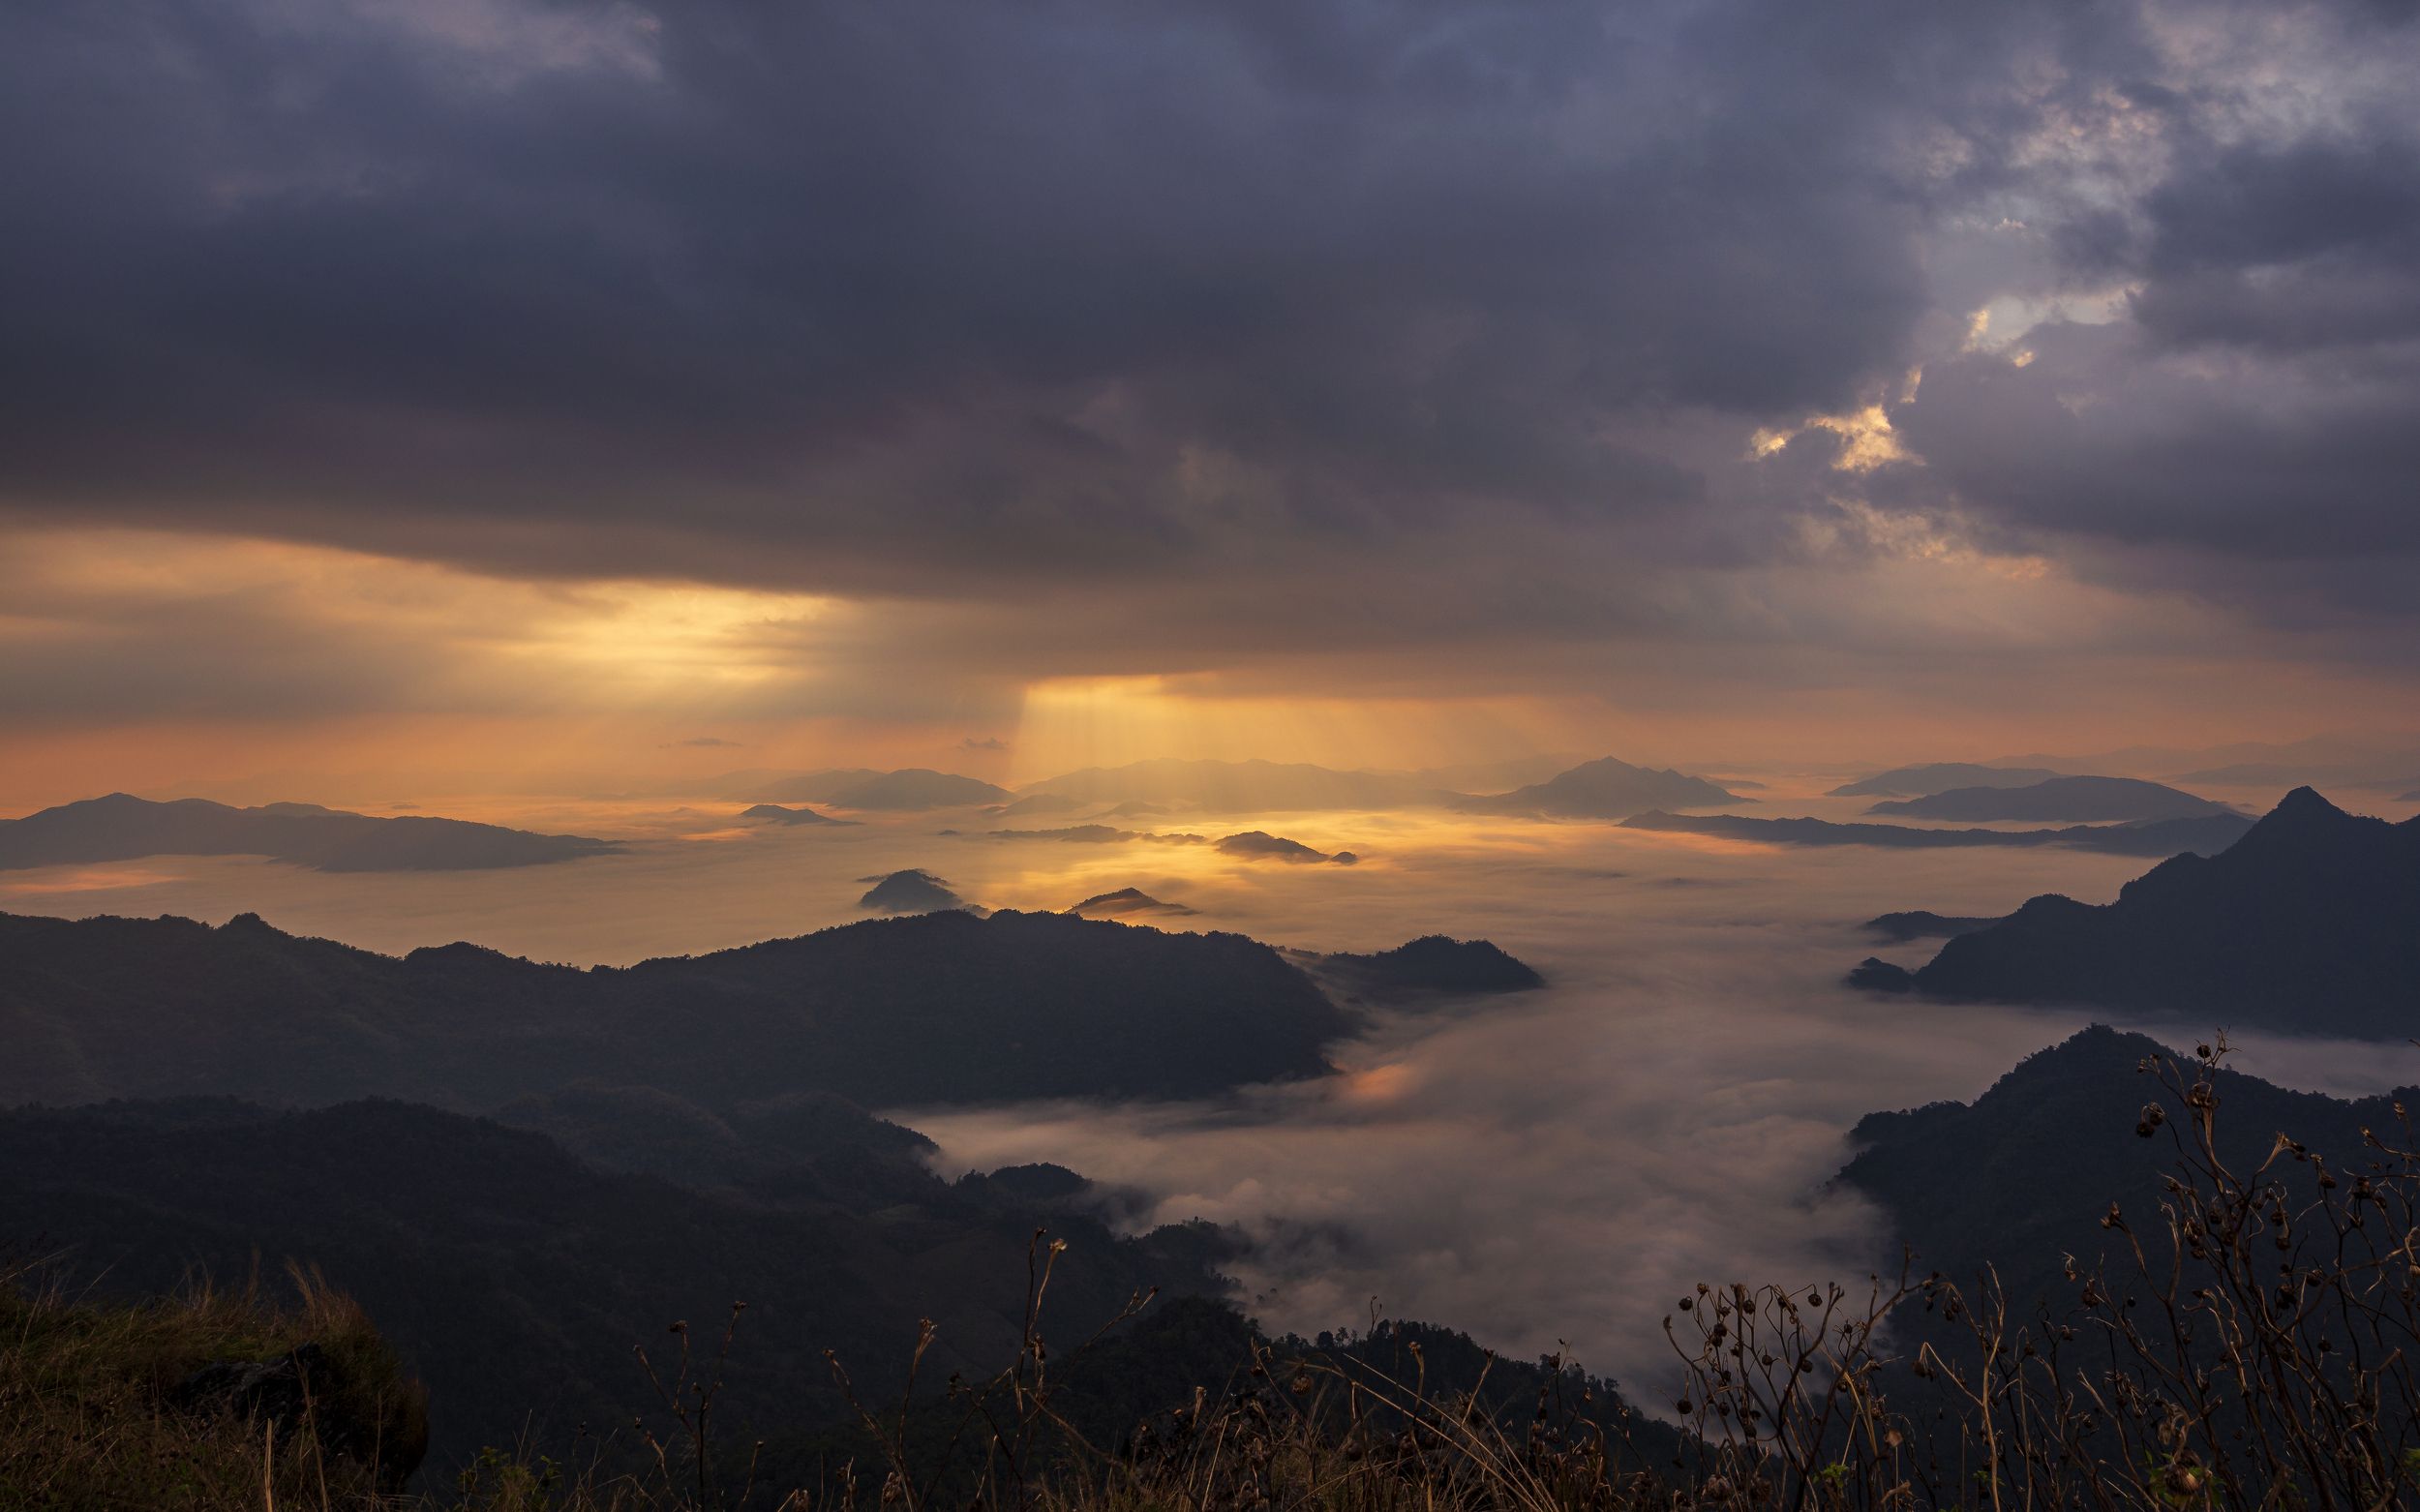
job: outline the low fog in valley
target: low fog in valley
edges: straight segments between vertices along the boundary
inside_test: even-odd
[[[626,851],[535,869],[334,876],[250,859],[180,858],[10,873],[0,881],[0,909],[28,914],[182,914],[215,922],[248,909],[285,929],[395,953],[455,939],[580,966],[695,953],[855,922],[868,878],[919,866],[983,907],[1052,911],[1129,886],[1197,911],[1156,926],[1241,932],[1285,948],[1372,952],[1433,932],[1491,939],[1548,977],[1544,991],[1378,1011],[1368,1034],[1333,1047],[1339,1077],[1259,1088],[1219,1104],[1060,1104],[884,1111],[938,1140],[942,1174],[1033,1162],[1061,1163],[1100,1182],[1125,1227],[1205,1218],[1249,1237],[1235,1271],[1247,1308],[1271,1328],[1316,1331],[1387,1315],[1440,1318],[1517,1354],[1572,1345],[1593,1368],[1649,1386],[1670,1368],[1658,1321],[1694,1281],[1860,1281],[1887,1257],[1887,1230],[1857,1194],[1827,1190],[1862,1113],[1977,1095],[2019,1059],[2106,1013],[1929,1003],[1851,991],[1839,978],[1867,953],[1921,962],[1936,942],[1885,945],[1861,922],[1899,908],[1995,916],[2042,892],[2105,902],[2148,862],[2070,850],[1783,848],[1576,824],[1397,812],[1156,815],[1109,822],[1153,827],[1125,841],[991,837],[990,831],[1071,829],[1081,819],[947,809],[824,827],[738,822],[739,803],[570,801],[446,806],[449,812],[630,840]],[[2420,1079],[2420,1050],[2241,1037],[2242,1070],[2348,1096]],[[1363,858],[1352,868],[1250,860],[1151,835],[1256,830]],[[1869,801],[1820,797],[1830,781],[1773,775],[1740,810],[1854,818]]]

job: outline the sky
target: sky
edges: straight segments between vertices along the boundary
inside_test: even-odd
[[[554,784],[710,766],[928,765],[1014,780],[1095,760],[1229,754],[1401,767],[1566,748],[1655,761],[1892,760],[2420,729],[2420,13],[2408,0],[2095,5],[1355,0],[559,4],[537,0],[34,0],[0,17],[0,805],[258,779]]]

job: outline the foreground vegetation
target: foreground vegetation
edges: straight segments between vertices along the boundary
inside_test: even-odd
[[[690,1512],[739,1508],[1035,1506],[1074,1512],[1314,1506],[1333,1512],[1440,1508],[2360,1508],[2420,1504],[2420,1166],[2406,1127],[2364,1130],[2362,1149],[2332,1161],[2282,1134],[2256,1164],[2220,1155],[2222,1042],[2187,1059],[2149,1058],[2135,1135],[2168,1142],[2175,1166],[2154,1210],[2103,1214],[2115,1266],[2065,1258],[2046,1295],[2014,1296],[1990,1270],[1969,1281],[1908,1273],[1860,1289],[1702,1285],[1668,1318],[1679,1388],[1648,1421],[1559,1356],[1531,1365],[1487,1362],[1457,1336],[1375,1322],[1368,1332],[1314,1341],[1258,1339],[1202,1301],[1135,1305],[1062,1361],[1042,1339],[1056,1246],[1038,1241],[1027,1279],[1024,1338],[1011,1365],[989,1379],[910,1383],[896,1400],[864,1401],[831,1362],[850,1421],[785,1439],[732,1433],[724,1366],[747,1342],[742,1306],[709,1330],[679,1325],[632,1363],[654,1385],[658,1413],[588,1441],[570,1465],[499,1450],[439,1485],[400,1493],[427,1436],[422,1403],[358,1311],[307,1274],[282,1308],[252,1287],[122,1309],[15,1285],[0,1311],[0,1507],[376,1507]]]
[[[358,1308],[309,1271],[295,1271],[282,1289],[291,1300],[272,1304],[258,1283],[231,1291],[197,1284],[172,1299],[133,1307],[79,1302],[19,1272],[0,1286],[0,1507],[75,1509],[350,1506],[374,1503],[398,1493],[421,1461],[427,1445],[426,1399]]]

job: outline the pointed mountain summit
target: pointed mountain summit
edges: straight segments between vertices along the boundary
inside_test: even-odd
[[[1168,917],[1194,916],[1197,911],[1182,903],[1159,899],[1135,888],[1131,887],[1090,896],[1070,908],[1067,912],[1087,917],[1116,918],[1142,915]]]
[[[2350,814],[2309,786],[2298,786],[2286,794],[2233,848],[2242,858],[2266,857],[2304,853],[2315,848],[2355,847],[2378,844],[2399,828],[2379,818]]]
[[[2095,906],[2052,894],[2037,897],[2004,921],[1949,940],[1930,963],[1911,974],[1905,985],[1921,994],[1948,999],[2080,1003],[2295,1033],[2400,1040],[2420,1029],[2420,818],[2397,824],[2346,813],[2308,787],[2295,789],[2231,846],[2214,856],[2177,855],[2125,886],[2115,902]],[[1860,985],[1895,986],[1890,974],[1860,968]]]

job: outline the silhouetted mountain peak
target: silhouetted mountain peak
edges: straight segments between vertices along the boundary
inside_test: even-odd
[[[2167,1046],[2140,1032],[2120,1030],[2104,1023],[2091,1023],[2062,1041],[2025,1056],[1977,1100],[2029,1095],[2037,1085],[2064,1079],[2085,1070],[2133,1069],[2147,1057],[2175,1054]]]
[[[2295,790],[2228,847],[2212,856],[2178,855],[2125,885],[2114,903],[2094,906],[2054,894],[2035,897],[2002,922],[1951,938],[1931,962],[1913,974],[1912,986],[1927,996],[1963,1000],[2091,1003],[2153,1013],[2214,1016],[2278,1030],[2400,1040],[2407,1034],[2420,968],[2420,827],[2346,813],[2306,786]],[[1861,985],[1896,989],[1897,980],[1860,968],[1850,980]]]
[[[1260,831],[1251,831],[1228,835],[1216,842],[1216,849],[1225,854],[1251,860],[1274,860],[1295,863],[1329,863],[1350,865],[1359,860],[1353,852],[1344,851],[1329,855],[1296,841]]]
[[[1318,958],[1323,967],[1346,987],[1373,996],[1469,995],[1523,991],[1543,987],[1546,980],[1532,968],[1485,939],[1461,940],[1438,934],[1421,937],[1390,950],[1372,954],[1337,953]]]
[[[2228,860],[2229,870],[2241,871],[2270,864],[2307,865],[2339,853],[2348,862],[2353,854],[2392,846],[2396,827],[2378,818],[2348,813],[2307,785],[2292,789],[2238,841]]]
[[[1006,790],[976,778],[914,767],[880,774],[832,793],[827,801],[845,809],[910,811],[1008,801],[1013,796]]]
[[[2339,807],[2311,786],[2298,786],[2284,796],[2272,809],[2257,822],[2248,837],[2263,835],[2273,838],[2283,833],[2334,834],[2369,825],[2383,825],[2382,821],[2355,816]]]
[[[875,885],[860,898],[860,907],[895,914],[910,914],[963,909],[967,903],[940,878],[924,870],[910,868],[892,873],[875,881]]]
[[[1192,916],[1197,911],[1181,903],[1158,899],[1136,888],[1130,887],[1086,898],[1070,909],[1070,913],[1084,915],[1098,914],[1112,916],[1146,914],[1169,916]]]
[[[1719,806],[1747,801],[1706,779],[1673,770],[1649,770],[1607,757],[1583,763],[1547,780],[1504,794],[1459,798],[1454,805],[1468,812],[1545,815],[1554,817],[1617,819],[1647,810]]]
[[[855,821],[838,820],[803,805],[789,807],[769,802],[756,804],[743,810],[739,818],[793,826],[834,826],[853,825]]]

